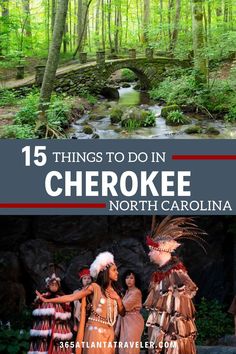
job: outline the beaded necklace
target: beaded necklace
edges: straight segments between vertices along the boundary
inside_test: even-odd
[[[110,298],[108,294],[106,292],[107,300],[107,320],[110,326],[114,326],[114,325],[116,321],[118,312],[117,308],[117,304],[116,300]],[[112,302],[113,300],[114,308],[114,312],[112,317]]]
[[[107,300],[106,308],[107,310],[107,314],[106,318],[105,318],[100,315],[92,308],[91,307],[91,312],[96,318],[89,317],[90,320],[98,322],[109,325],[109,326],[113,327],[116,321],[118,313],[118,308],[117,301],[113,299],[110,298],[108,293],[106,290],[105,292]],[[111,310],[114,309],[113,311]]]

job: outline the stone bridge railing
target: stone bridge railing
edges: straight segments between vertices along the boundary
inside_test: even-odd
[[[104,51],[97,52],[96,61],[92,62],[87,62],[86,53],[80,53],[80,63],[74,64],[63,68],[59,68],[57,72],[54,86],[55,92],[66,92],[71,95],[76,95],[86,90],[96,94],[100,93],[107,84],[107,81],[112,74],[116,71],[125,68],[132,70],[137,76],[140,81],[141,87],[143,89],[149,89],[157,85],[162,79],[163,74],[168,68],[177,67],[189,67],[192,63],[188,60],[181,60],[168,56],[154,56],[154,52],[152,48],[146,48],[145,55],[144,57],[136,57],[136,49],[130,49],[128,58],[118,59],[112,59],[106,60],[105,53]],[[36,67],[36,72],[35,79],[32,77],[30,82],[22,82],[15,86],[16,90],[22,87],[40,86],[42,83],[45,67],[42,65]]]
[[[173,58],[163,57],[151,58],[153,59],[143,58],[133,58],[105,61],[98,63],[85,64],[68,72],[60,73],[56,76],[55,89],[58,92],[67,92],[70,94],[79,94],[82,90],[87,90],[93,93],[100,93],[103,88],[107,85],[107,81],[112,74],[113,73],[124,68],[128,68],[134,72],[140,81],[141,88],[146,90],[156,86],[163,80],[163,73],[165,73],[168,68],[179,67],[189,67],[191,63],[187,60],[180,60]]]

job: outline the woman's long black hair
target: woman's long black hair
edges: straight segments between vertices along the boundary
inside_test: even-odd
[[[99,272],[96,282],[101,288],[103,294],[105,295],[105,292],[108,286],[110,281],[109,274],[109,270],[111,266],[110,264],[110,266],[106,268],[102,271]],[[120,295],[121,295],[121,290],[117,284],[117,282],[112,281],[111,285],[116,292]]]
[[[139,275],[132,270],[128,269],[129,270],[126,270],[122,277],[122,285],[125,290],[127,290],[127,288],[126,281],[125,281],[127,277],[128,276],[132,274],[134,275],[135,281],[135,286],[139,289],[141,289],[141,281]]]

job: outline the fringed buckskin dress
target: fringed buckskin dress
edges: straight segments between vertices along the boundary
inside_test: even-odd
[[[194,319],[195,313],[195,308],[191,299],[196,295],[197,287],[188,275],[186,269],[180,260],[176,257],[172,257],[170,261],[153,273],[150,285],[149,294],[144,304],[149,311],[149,315],[146,324],[149,328],[149,342],[154,343],[155,349],[150,349],[148,353],[155,354],[159,353],[170,354],[196,354],[195,342],[196,332],[196,328]]]
[[[107,297],[103,294],[100,285],[93,283],[88,286],[93,288],[91,311],[91,313],[86,324],[85,331],[84,340],[85,346],[83,350],[83,354],[115,354],[115,349],[113,344],[114,340],[114,327],[117,317],[118,313],[117,304],[116,300],[111,299]]]

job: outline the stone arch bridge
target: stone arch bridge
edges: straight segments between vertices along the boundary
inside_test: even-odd
[[[192,63],[188,60],[181,60],[170,57],[159,57],[151,58],[141,57],[139,58],[133,58],[109,60],[99,64],[96,62],[89,62],[85,64],[73,64],[66,67],[62,67],[58,69],[54,86],[54,90],[59,93],[65,92],[71,95],[76,95],[84,91],[88,91],[95,94],[98,94],[102,92],[103,88],[107,86],[107,81],[112,74],[118,70],[127,68],[134,72],[139,79],[142,89],[150,89],[162,81],[163,74],[167,69],[177,67],[190,67]],[[37,73],[36,77],[32,76],[21,80],[5,83],[3,88],[10,89],[21,90],[22,88],[36,86],[40,86],[42,81],[43,72],[41,70],[41,74]]]
[[[92,63],[88,63],[63,73],[58,73],[56,78],[55,89],[58,92],[67,92],[70,94],[75,94],[81,92],[81,90],[87,90],[93,93],[100,93],[103,88],[107,86],[107,81],[112,74],[118,70],[127,68],[134,72],[139,79],[142,89],[150,89],[158,84],[158,82],[162,81],[162,75],[168,68],[181,67],[190,67],[190,63],[189,60],[181,60],[170,58],[161,57],[150,59],[145,58],[125,59],[119,59],[106,62],[102,64]]]

